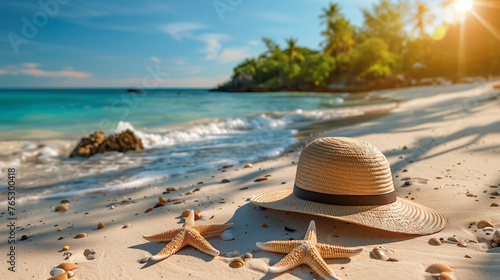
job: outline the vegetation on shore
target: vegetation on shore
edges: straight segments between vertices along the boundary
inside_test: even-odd
[[[286,40],[286,48],[281,47],[270,38],[262,38],[267,50],[257,57],[247,59],[235,67],[232,80],[221,87],[217,90],[237,91],[298,90],[325,89],[329,85],[336,85],[341,89],[364,88],[375,85],[383,87],[405,85],[412,79],[439,77],[447,77],[455,80],[466,75],[487,75],[500,73],[500,31],[490,26],[500,26],[500,17],[496,16],[500,9],[495,0],[487,0],[473,3],[473,10],[460,9],[461,0],[446,0],[441,3],[445,9],[453,9],[456,15],[454,22],[450,24],[445,22],[436,26],[433,33],[427,31],[435,18],[426,4],[419,2],[411,6],[408,0],[396,1],[381,0],[370,9],[362,9],[364,24],[360,27],[353,25],[342,13],[339,4],[331,3],[320,12],[319,19],[324,27],[321,33],[325,40],[320,43],[321,50],[314,50],[297,45],[298,39],[292,37]]]

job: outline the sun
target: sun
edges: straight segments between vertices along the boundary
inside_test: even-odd
[[[454,6],[457,12],[461,14],[462,14],[470,10],[472,6],[472,0],[458,0],[454,2]]]

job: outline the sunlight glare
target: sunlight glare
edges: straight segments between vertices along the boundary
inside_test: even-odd
[[[454,4],[454,6],[457,12],[461,14],[462,14],[470,10],[472,6],[472,1],[470,0],[457,0]]]

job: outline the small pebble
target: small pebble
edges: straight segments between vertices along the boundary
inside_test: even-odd
[[[28,238],[28,236],[27,235],[23,235],[20,240],[23,241],[23,240],[27,240]]]
[[[103,223],[99,223],[97,227],[99,229],[101,229],[105,227],[105,224]]]
[[[62,250],[65,251],[67,251],[71,248],[68,246],[63,246]]]
[[[61,268],[56,268],[58,267],[54,268],[53,268],[50,273],[51,276],[54,276],[65,273],[67,272],[63,269]]]
[[[153,207],[156,208],[163,207],[166,205],[164,203],[160,202],[158,203]]]
[[[263,227],[267,228],[268,226],[268,225],[264,223],[265,224],[260,225]]]
[[[226,241],[230,240],[234,240],[234,235],[232,230],[228,230],[224,231],[221,235],[221,239],[222,239]]]
[[[238,258],[234,260],[230,263],[230,267],[234,268],[238,268],[243,266],[244,264],[244,260],[239,258]]]
[[[149,208],[144,212],[147,213],[154,210],[153,208]]]
[[[158,199],[160,203],[166,203],[167,202],[166,198],[162,197],[159,197]]]
[[[493,229],[494,225],[489,221],[487,220],[482,220],[477,223],[477,228],[492,227]]]
[[[140,258],[139,263],[145,263],[150,259],[146,257],[141,259]]]
[[[434,246],[438,246],[443,244],[442,243],[440,239],[436,238],[432,238],[430,239],[429,239],[428,243]]]
[[[500,206],[499,205],[498,203],[493,203],[489,206],[496,207]]]
[[[86,237],[88,235],[85,233],[80,233],[78,234],[73,238],[77,239]]]
[[[245,165],[244,168],[251,168],[254,166],[250,163],[249,163]]]
[[[228,179],[223,179],[222,178],[221,183],[228,183],[231,181]]]
[[[269,179],[266,177],[261,177],[256,179],[255,178],[254,182],[259,182],[264,181]]]

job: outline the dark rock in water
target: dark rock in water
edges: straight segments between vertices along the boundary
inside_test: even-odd
[[[103,131],[97,131],[92,134],[87,138],[83,137],[80,142],[75,148],[69,156],[70,158],[75,157],[89,157],[98,153],[102,153],[110,151],[123,152],[134,150],[142,150],[143,146],[140,138],[136,137],[132,131],[127,129],[127,130],[119,134],[114,134],[106,138]]]
[[[127,92],[140,93],[144,93],[140,90],[136,89],[128,89]]]

